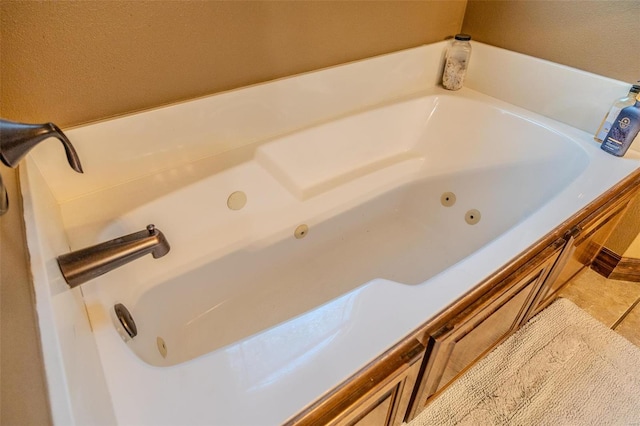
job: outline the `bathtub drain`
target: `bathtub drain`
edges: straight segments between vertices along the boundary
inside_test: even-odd
[[[114,305],[114,309],[116,316],[124,329],[128,335],[133,338],[138,334],[137,327],[133,318],[128,309],[122,304],[118,303],[119,304]]]

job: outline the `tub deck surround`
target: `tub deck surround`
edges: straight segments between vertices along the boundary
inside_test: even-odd
[[[409,335],[484,280],[638,169],[640,156],[633,152],[621,160],[600,150],[590,133],[495,98],[476,87],[453,93],[435,87],[444,42],[237,91],[67,131],[90,174],[92,164],[97,168],[87,184],[53,166],[47,149],[33,153],[21,169],[28,243],[33,261],[35,287],[53,412],[56,423],[181,424],[281,424]],[[163,230],[173,249],[162,259],[143,258],[70,291],[55,268],[56,255],[132,232],[152,222]],[[516,59],[551,74],[573,72],[567,68],[478,44],[471,62],[470,77],[476,55],[507,63]],[[134,315],[140,335],[124,343],[111,307],[122,302]],[[139,141],[111,158],[104,153],[107,139],[125,134],[130,125]],[[245,110],[260,111],[280,96],[288,100],[268,116],[256,112],[258,130],[238,131],[253,118],[242,115]],[[341,96],[353,74],[370,71],[383,85],[371,79]],[[193,139],[184,131],[186,124],[214,118],[220,128],[208,136],[203,125],[195,126]],[[235,212],[226,206],[227,197],[236,190],[247,195],[247,205]],[[293,113],[303,94],[327,101],[315,110],[313,105],[302,106],[300,116]],[[482,214],[479,224],[466,224],[464,216],[474,208]],[[440,196],[449,191],[457,195],[454,206],[443,207]],[[579,78],[595,79],[612,92],[621,84],[581,74]],[[293,231],[301,224],[308,225],[308,235],[297,240]],[[348,104],[331,116],[330,109],[348,97]],[[158,350],[158,336],[167,347],[166,359]],[[182,141],[178,142],[169,127],[181,128]],[[557,92],[561,103],[576,93]],[[174,110],[178,118],[163,128]],[[158,129],[171,132],[165,140]],[[89,354],[78,360],[78,349]]]
[[[570,183],[588,165],[588,154],[569,138],[498,108],[507,106],[469,90],[454,96],[438,89],[434,94],[383,107],[274,140],[259,146],[254,159],[173,192],[163,194],[159,185],[149,185],[149,191],[158,191],[156,198],[143,202],[127,193],[138,194],[139,185],[98,192],[60,205],[73,250],[121,235],[138,222],[152,219],[165,230],[172,246],[172,257],[165,262],[145,261],[145,268],[123,268],[84,286],[87,303],[108,311],[114,303],[124,303],[133,313],[142,331],[129,345],[143,360],[157,366],[178,364],[236,342],[318,307],[378,277],[406,285],[418,285],[474,252],[542,206]],[[229,210],[225,203],[228,194],[241,189],[247,194],[247,205],[240,211]],[[464,221],[467,210],[480,210],[483,220],[473,228]],[[451,207],[441,206],[441,194],[452,190],[459,201]],[[309,226],[309,234],[302,241],[293,237],[298,223]],[[171,350],[164,359],[157,350],[158,335]],[[447,140],[457,140],[459,154],[453,162]],[[456,126],[458,115],[469,116],[468,126]],[[105,200],[115,200],[116,210],[103,210]],[[494,130],[486,127],[498,119],[504,124]],[[171,302],[171,315],[157,308]],[[492,134],[491,142],[483,142],[484,134]],[[521,135],[514,145],[512,134]],[[342,147],[330,142],[342,139]],[[333,161],[344,150],[344,158]]]

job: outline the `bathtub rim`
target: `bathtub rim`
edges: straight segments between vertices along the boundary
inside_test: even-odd
[[[627,166],[621,168],[624,169],[625,167],[628,169],[632,163],[634,168],[637,169],[637,166],[636,162],[632,162],[627,161],[623,160],[622,161],[618,163],[619,160],[609,156],[604,156],[606,157],[602,157],[604,163],[606,163],[610,165],[613,164],[627,164],[625,165]],[[596,152],[600,153],[600,151],[597,147],[593,146],[591,146],[588,151],[589,155],[591,156],[595,154]],[[579,136],[581,136],[584,142],[585,135],[584,132],[580,133],[577,129],[573,129],[576,131],[574,133],[580,140]],[[25,168],[21,168],[21,173],[28,173],[31,164],[27,163],[27,167]],[[113,407],[116,411],[115,415],[117,419],[120,417],[119,414],[120,408],[125,408],[123,407]],[[115,388],[111,385],[107,384],[110,390],[110,392],[113,392],[113,389],[117,389],[120,386],[115,386]],[[128,348],[122,348],[129,352],[129,356],[136,357],[133,353],[130,352]],[[626,176],[627,173],[623,171],[619,171],[618,174],[622,173],[622,176]],[[338,383],[337,381],[338,384],[343,382],[348,376],[347,377],[343,377]],[[27,192],[25,194],[25,198],[30,196],[32,195]],[[631,174],[636,175],[639,173],[638,170],[634,170],[636,171]],[[383,350],[377,351],[374,353],[383,353],[384,351],[384,347]],[[103,363],[102,366],[103,370],[105,368],[104,363],[104,359],[100,362]],[[325,391],[328,391],[336,385],[334,382],[334,385],[330,387],[330,389]],[[155,368],[165,369],[165,367],[157,367]],[[108,376],[106,379],[108,383],[110,379]],[[596,199],[591,202],[596,202],[597,199],[599,199],[597,196]],[[599,198],[603,197],[602,193],[601,195],[600,193]],[[143,365],[147,366],[144,368],[146,368],[150,367],[146,364]],[[128,421],[126,420],[131,421],[130,417],[129,419],[125,420],[125,422]],[[363,365],[360,360],[359,365]],[[568,125],[567,128],[572,129]],[[126,362],[122,365],[126,365],[127,363]],[[563,123],[559,123],[560,126]],[[102,359],[102,355],[100,355],[101,359]],[[136,363],[135,363],[133,364],[140,365]],[[583,208],[583,209],[588,207],[588,206]],[[350,373],[353,374],[353,371]],[[123,342],[119,342],[120,344]],[[629,179],[628,176],[627,179]],[[127,411],[126,408],[125,411]],[[476,284],[478,283],[473,283]],[[387,347],[386,345],[385,348]]]

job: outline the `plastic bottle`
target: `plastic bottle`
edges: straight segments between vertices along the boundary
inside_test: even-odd
[[[609,111],[605,116],[600,126],[594,136],[594,139],[598,142],[602,142],[611,128],[614,121],[622,109],[635,103],[635,99],[640,91],[640,85],[633,85],[630,90],[627,96],[619,99],[612,105]]]
[[[457,34],[454,38],[452,44],[448,47],[445,58],[445,64],[442,81],[443,87],[449,90],[459,90],[463,85],[471,52],[471,43],[470,45],[471,36],[464,34]]]
[[[624,155],[640,131],[640,94],[637,94],[635,104],[622,109],[617,117],[610,130],[603,140],[601,148],[607,152],[620,157]]]

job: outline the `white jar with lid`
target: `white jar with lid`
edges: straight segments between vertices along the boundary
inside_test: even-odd
[[[471,52],[471,43],[470,45],[471,36],[466,34],[457,34],[452,43],[447,50],[445,58],[445,64],[442,81],[443,87],[449,90],[459,90],[463,85]]]

